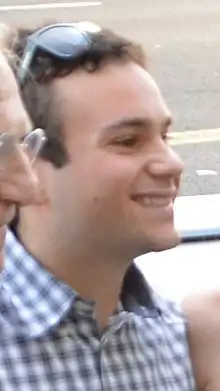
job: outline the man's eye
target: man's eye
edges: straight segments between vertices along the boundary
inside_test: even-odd
[[[129,148],[134,147],[140,142],[140,138],[137,136],[132,135],[130,136],[125,136],[118,138],[113,141],[113,144],[116,145],[124,147],[128,147]]]

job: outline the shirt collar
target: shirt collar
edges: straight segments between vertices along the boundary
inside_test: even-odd
[[[9,229],[6,236],[5,253],[5,266],[1,276],[2,288],[7,292],[14,307],[16,307],[19,318],[19,324],[21,324],[21,332],[25,332],[25,336],[36,337],[43,335],[47,330],[55,328],[65,317],[66,314],[73,308],[75,300],[78,296],[74,290],[62,282],[58,280],[28,253],[12,232]],[[121,293],[121,301],[125,310],[136,313],[138,315],[146,317],[155,317],[160,315],[160,311],[153,297],[153,293],[142,274],[133,263],[128,270],[125,277]]]
[[[25,330],[25,334],[31,337],[36,337],[42,335],[47,330],[55,327],[64,318],[65,314],[69,311],[76,296],[75,292],[71,288],[59,281],[50,273],[45,269],[30,255],[16,238],[12,232],[8,230],[6,235],[5,256],[5,266],[1,276],[2,288],[7,291],[14,307],[16,307],[19,318],[19,324],[23,325],[20,331]]]
[[[138,315],[145,317],[150,317],[154,318],[160,316],[162,311],[161,310],[159,301],[156,296],[152,289],[139,269],[133,262],[127,271],[125,275],[121,293],[121,299],[123,303],[125,309],[131,312],[134,312]]]

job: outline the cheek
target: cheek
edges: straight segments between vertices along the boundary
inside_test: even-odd
[[[138,168],[136,162],[131,157],[119,156],[104,152],[106,153],[91,154],[87,154],[84,160],[76,158],[75,163],[68,167],[68,169],[65,174],[65,183],[61,185],[59,180],[59,193],[63,195],[63,203],[72,204],[72,206],[77,205],[79,213],[83,213],[84,209],[83,208],[97,209],[102,207],[107,208],[113,205],[117,206],[122,204],[123,200],[127,198],[130,192],[131,187],[137,174]]]
[[[109,158],[111,159],[106,159],[94,166],[94,169],[90,171],[90,175],[85,177],[85,184],[84,188],[86,189],[87,195],[92,197],[95,204],[96,205],[101,202],[105,202],[109,204],[121,204],[122,200],[126,198],[130,194],[130,189],[135,177],[134,165],[126,163],[123,159],[113,159]]]

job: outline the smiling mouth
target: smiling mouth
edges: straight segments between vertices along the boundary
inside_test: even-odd
[[[164,197],[142,196],[138,196],[140,197],[135,197],[134,201],[145,207],[173,207],[174,203],[174,197]]]

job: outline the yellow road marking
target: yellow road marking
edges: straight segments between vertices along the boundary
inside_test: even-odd
[[[170,144],[174,146],[177,145],[201,143],[209,142],[220,141],[220,128],[216,128],[218,129],[212,129],[196,130],[192,131],[174,132],[170,134]]]

